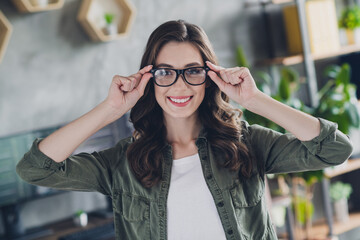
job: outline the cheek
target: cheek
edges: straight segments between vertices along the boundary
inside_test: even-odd
[[[201,103],[204,99],[205,95],[205,88],[204,86],[201,90],[200,92],[199,90],[199,94],[201,97]]]
[[[160,87],[156,86],[154,87],[155,97],[156,101],[160,104],[161,102],[165,101],[164,99],[166,95],[165,94],[166,91],[163,90],[166,90]]]

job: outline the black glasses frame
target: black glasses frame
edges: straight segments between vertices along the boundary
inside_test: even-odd
[[[168,87],[174,84],[175,84],[178,79],[179,75],[181,75],[183,76],[183,80],[190,85],[194,86],[201,85],[205,83],[207,78],[207,73],[211,69],[205,66],[200,66],[202,67],[191,67],[183,69],[162,68],[155,68],[150,70],[150,74],[151,72],[153,76],[153,82],[154,80],[155,84],[161,87]],[[155,77],[155,72],[158,70],[162,70],[160,69],[168,70],[172,70],[176,72],[176,77],[174,81],[171,84],[167,85],[160,85],[156,82]],[[187,81],[186,76],[185,78],[184,72],[190,69],[194,69],[197,68],[201,68],[205,70],[205,78],[203,82],[198,84],[193,84]]]

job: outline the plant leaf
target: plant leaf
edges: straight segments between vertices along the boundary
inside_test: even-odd
[[[350,82],[350,78],[351,70],[350,65],[346,63],[344,63],[341,67],[341,69],[339,73],[338,74],[335,79],[336,85],[338,85],[342,83],[346,85],[347,84]]]
[[[249,65],[246,57],[242,47],[243,46],[239,45],[236,50],[236,57],[237,65],[242,67],[246,67],[249,68]]]

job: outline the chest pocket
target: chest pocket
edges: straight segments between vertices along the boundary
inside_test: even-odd
[[[115,193],[113,196],[113,205],[115,221],[115,230],[117,238],[122,239],[152,239],[150,229],[150,201],[144,197],[136,196],[126,193]]]
[[[246,239],[269,239],[269,229],[271,230],[268,225],[271,225],[268,220],[268,216],[265,205],[265,201],[262,200],[264,193],[264,183],[261,177],[257,174],[248,179],[240,182],[240,180],[236,180],[234,186],[229,190],[231,196],[238,227]]]
[[[235,180],[235,182],[234,186],[230,189],[230,193],[232,197],[233,203],[235,208],[251,207],[255,206],[260,202],[262,197],[264,193],[264,184],[262,180],[258,174],[257,174],[246,180],[242,182],[238,179]]]
[[[119,193],[114,195],[113,203],[114,211],[122,216],[126,220],[130,222],[136,222],[143,221],[147,219],[149,219],[150,211],[150,205],[149,201],[145,198],[137,196],[133,196],[129,194],[123,193]]]

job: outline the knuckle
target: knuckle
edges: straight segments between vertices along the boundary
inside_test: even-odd
[[[129,81],[136,81],[135,75],[134,77],[133,75],[129,77]]]
[[[241,70],[247,72],[249,72],[249,69],[246,67],[241,67]]]

